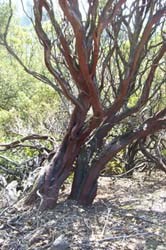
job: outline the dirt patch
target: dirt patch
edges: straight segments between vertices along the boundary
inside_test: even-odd
[[[68,185],[65,190],[61,193],[60,200],[55,209],[48,211],[40,212],[38,206],[29,208],[22,206],[20,202],[13,206],[5,209],[1,209],[0,214],[0,249],[5,250],[39,250],[46,249],[50,250],[57,249],[69,249],[76,250],[80,249],[87,250],[98,250],[102,249],[107,250],[134,250],[156,250],[162,250],[166,249],[166,184],[165,175],[161,173],[157,173],[150,177],[145,177],[141,174],[137,174],[133,179],[125,178],[115,179],[107,177],[100,178],[98,195],[94,203],[91,207],[86,207],[79,206],[74,202],[69,200],[65,201],[69,189]],[[62,244],[56,247],[56,239],[59,237]]]

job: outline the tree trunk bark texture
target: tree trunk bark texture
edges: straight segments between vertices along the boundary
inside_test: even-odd
[[[96,123],[97,128],[95,133],[93,132],[93,136],[88,140],[91,129],[86,133],[87,136],[85,140],[85,133],[82,128],[84,127],[79,125],[81,124],[74,123],[74,127],[69,124],[69,129],[57,153],[52,158],[48,165],[43,169],[32,191],[26,200],[26,203],[32,203],[39,194],[41,201],[41,209],[53,208],[56,204],[58,197],[59,189],[71,172],[74,172],[74,175],[71,192],[68,198],[76,200],[79,203],[85,205],[91,205],[97,193],[97,183],[100,173],[108,162],[111,161],[116,154],[130,144],[139,139],[144,138],[158,130],[166,127],[166,120],[158,120],[154,117],[149,119],[146,124],[146,129],[144,125],[138,129],[119,136],[106,145],[104,145],[104,139],[108,132],[111,125],[109,126],[100,126]],[[82,117],[82,121],[84,121],[86,115]],[[72,135],[74,130],[74,136]]]

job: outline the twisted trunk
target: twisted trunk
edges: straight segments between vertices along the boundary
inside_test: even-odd
[[[59,148],[58,152],[52,152],[50,158],[49,156],[48,162],[41,171],[37,180],[32,190],[28,196],[25,200],[25,204],[30,204],[34,202],[39,194],[41,200],[41,205],[42,209],[54,207],[57,201],[60,188],[73,169],[73,164],[77,157],[79,153],[81,146],[83,142],[83,138],[80,132],[85,122],[86,117],[89,107],[89,103],[86,97],[81,95],[80,99],[82,102],[84,109],[80,110],[80,107],[75,107],[69,124],[67,132]]]
[[[101,140],[101,134],[105,136],[106,130],[104,134],[102,127],[98,131],[95,138],[94,136],[90,145],[94,145],[94,140],[98,146],[97,148],[93,147],[89,149],[86,147],[82,150],[78,158],[72,189],[70,196],[70,198],[76,200],[81,204],[86,205],[91,205],[97,193],[97,183],[100,173],[104,168],[108,162],[112,160],[117,153],[128,145],[142,138],[146,138],[148,135],[152,134],[161,129],[166,128],[166,120],[158,120],[154,117],[148,120],[146,124],[146,130],[144,126],[143,126],[136,130],[137,131],[132,131],[117,137],[105,146],[103,146],[103,136]],[[91,156],[97,151],[96,157],[92,160],[88,158],[88,150],[90,150]],[[88,161],[91,160],[91,163]]]
[[[139,4],[133,8],[133,13],[127,18],[122,6],[126,1],[120,0],[113,4],[114,1],[106,1],[105,5],[99,13],[98,3],[89,4],[87,18],[84,24],[81,13],[79,10],[79,0],[72,4],[72,1],[58,1],[62,11],[71,31],[67,33],[67,29],[63,27],[64,19],[58,22],[54,13],[51,1],[34,0],[35,31],[44,50],[44,59],[46,67],[57,83],[51,83],[54,88],[58,83],[60,93],[72,103],[75,108],[72,115],[68,129],[58,152],[54,154],[48,164],[42,171],[31,193],[26,201],[29,203],[36,199],[37,194],[40,195],[42,208],[52,208],[56,204],[60,187],[72,171],[74,171],[74,178],[70,198],[74,199],[83,204],[91,204],[96,196],[97,190],[97,181],[101,170],[103,170],[106,164],[121,150],[138,139],[143,138],[158,130],[166,127],[164,118],[166,115],[166,109],[164,109],[153,117],[143,122],[142,127],[134,128],[135,130],[122,135],[117,136],[110,142],[106,143],[105,139],[114,126],[125,122],[125,118],[134,114],[144,107],[155,94],[155,90],[159,90],[155,75],[157,69],[160,61],[163,57],[166,50],[165,42],[162,35],[159,43],[150,47],[149,42],[154,34],[154,29],[158,30],[160,20],[164,15],[166,11],[165,7],[158,8],[158,3],[150,5],[150,2],[140,9]],[[47,13],[56,37],[55,41],[46,31],[43,25],[43,13]],[[138,97],[135,105],[130,107],[130,98],[135,95]],[[107,36],[108,42],[104,48],[100,40],[110,34],[110,38]],[[87,114],[90,107],[92,110],[92,117],[86,122]],[[129,52],[124,45],[129,42]],[[142,72],[141,65],[145,65],[145,71]],[[63,58],[62,63],[59,64],[61,56]],[[126,38],[121,40],[123,33]],[[67,39],[69,34],[72,39]],[[152,52],[156,47],[156,53]],[[153,81],[157,83],[153,87]],[[136,93],[140,89],[140,95]],[[73,39],[73,43],[68,41]],[[146,57],[151,59],[146,61]],[[134,22],[139,25],[133,25]],[[163,79],[160,84],[164,83]]]

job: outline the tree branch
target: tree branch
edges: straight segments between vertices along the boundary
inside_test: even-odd
[[[41,136],[43,135],[31,134],[33,135],[29,135],[20,139],[10,143],[0,144],[0,149],[1,147],[0,151],[4,151],[12,149],[18,147],[28,147],[38,150],[42,151],[44,150],[48,151],[48,149],[47,148],[35,145],[29,145],[31,144],[27,145],[21,143],[24,143],[26,141],[43,140],[46,140],[50,142],[53,147],[54,145],[54,139],[46,135]]]
[[[120,150],[124,148],[129,144],[133,142],[134,140],[146,137],[151,134],[155,133],[157,131],[162,129],[166,129],[166,108],[165,108],[153,117],[148,119],[145,124],[144,124],[134,131],[129,132],[118,137],[117,137],[103,148],[101,153],[100,153],[97,158],[99,159],[93,161],[92,164],[91,169],[88,174],[89,177],[93,175],[94,179],[98,177],[100,171],[105,167],[106,163],[116,155]],[[86,181],[89,181],[90,177],[89,179]]]

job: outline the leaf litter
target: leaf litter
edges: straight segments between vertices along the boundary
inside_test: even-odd
[[[79,205],[74,201],[66,200],[70,190],[70,186],[66,184],[65,189],[61,192],[59,201],[57,205],[53,210],[43,211],[39,211],[39,204],[32,207],[25,207],[20,200],[11,205],[0,209],[0,249],[5,250],[40,250],[44,249],[53,250],[63,250],[67,249],[78,250],[134,250],[162,250],[166,249],[166,185],[165,174],[158,172],[148,176],[143,173],[136,173],[133,178],[122,178],[100,177],[99,184],[98,194],[92,206],[86,207]]]

